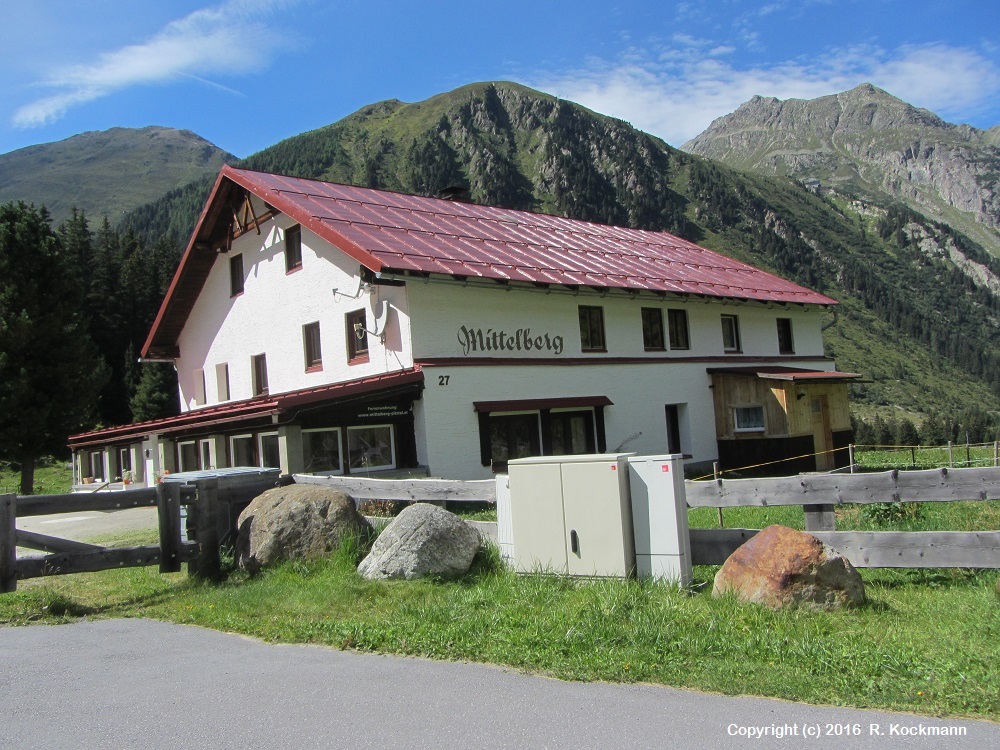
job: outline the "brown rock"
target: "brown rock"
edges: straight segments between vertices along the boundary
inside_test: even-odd
[[[254,499],[240,515],[238,520],[239,534],[236,547],[237,562],[241,568],[254,572],[261,568],[284,560],[307,559],[326,556],[339,546],[345,534],[358,535],[367,544],[375,535],[372,525],[356,510],[354,499],[343,492],[320,486],[302,484],[270,489]]]
[[[735,551],[727,560],[716,576],[713,591],[715,597],[732,591],[741,601],[758,602],[774,609],[796,605],[827,609],[858,605],[865,600],[864,586],[861,577],[848,560],[810,534],[775,524],[761,531]]]

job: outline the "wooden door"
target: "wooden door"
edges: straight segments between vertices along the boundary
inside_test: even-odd
[[[812,397],[811,404],[811,419],[814,442],[814,449],[816,453],[816,468],[820,471],[832,471],[835,467],[833,448],[833,440],[828,400],[826,395]]]

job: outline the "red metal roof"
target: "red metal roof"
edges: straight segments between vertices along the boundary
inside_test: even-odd
[[[239,422],[281,413],[303,405],[329,400],[336,400],[422,382],[423,374],[419,365],[413,368],[340,383],[326,385],[210,407],[191,410],[176,416],[108,428],[70,436],[67,443],[73,448],[132,440],[150,434],[168,434],[192,428]]]
[[[162,350],[175,344],[177,336],[216,254],[207,248],[195,249],[221,211],[216,205],[230,196],[233,184],[241,186],[323,238],[373,272],[418,272],[507,281],[659,292],[768,302],[831,305],[837,301],[787,280],[666,233],[610,226],[549,215],[410,195],[251,171],[224,166],[143,350],[144,356],[152,346]]]

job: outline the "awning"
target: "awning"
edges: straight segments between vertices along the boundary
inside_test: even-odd
[[[712,375],[734,375],[762,379],[809,383],[836,383],[859,379],[863,376],[859,374],[833,371],[811,370],[779,366],[771,366],[767,367],[710,368],[706,371]]]
[[[68,442],[71,449],[136,441],[153,434],[167,435],[192,429],[244,422],[284,414],[301,406],[342,401],[361,396],[375,395],[405,386],[422,387],[423,374],[419,366],[413,368],[349,381],[191,410],[176,416],[104,429],[70,436]]]
[[[586,396],[584,397],[570,397],[517,400],[479,401],[473,403],[475,411],[481,413],[527,411],[561,408],[573,408],[602,407],[614,404],[607,396]]]

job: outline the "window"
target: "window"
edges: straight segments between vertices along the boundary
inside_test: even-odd
[[[379,468],[395,468],[395,461],[393,435],[393,429],[391,425],[379,425],[381,426],[347,427],[347,445],[351,469],[365,470]]]
[[[119,448],[119,469],[122,474],[127,471],[132,471],[132,456],[130,448]]]
[[[687,350],[690,348],[687,310],[670,309],[668,313],[669,341],[671,350]]]
[[[785,318],[777,318],[777,333],[779,354],[794,354],[794,348],[792,332],[792,324],[791,319]]]
[[[369,353],[366,326],[366,317],[364,309],[346,313],[346,333],[349,363],[368,361]]]
[[[721,320],[723,339],[723,347],[725,352],[737,352],[741,350],[739,326],[738,316],[732,315],[722,315]]]
[[[261,354],[252,356],[252,378],[253,396],[268,395],[268,383],[266,359],[266,354]]]
[[[91,465],[92,475],[95,481],[103,480],[104,476],[104,466],[105,464],[103,451],[96,451],[91,453]]]
[[[231,466],[235,467],[240,466],[257,466],[254,454],[254,440],[252,435],[238,435],[230,438],[230,450],[232,458]]]
[[[581,347],[583,351],[606,351],[603,312],[603,307],[585,306],[579,306],[579,319],[581,339]]]
[[[259,435],[259,454],[262,468],[280,468],[280,452],[279,435],[276,433],[264,433]]]
[[[194,397],[195,405],[204,405],[206,402],[206,384],[204,370],[199,369],[194,371]]]
[[[221,363],[216,365],[216,372],[218,399],[221,402],[230,400],[230,389],[228,363]]]
[[[595,443],[594,418],[593,411],[555,411],[548,414],[547,418],[543,417],[543,432],[547,432],[546,441],[548,446],[547,453],[554,455],[571,455],[591,453],[596,452]]]
[[[244,276],[243,261],[241,253],[230,257],[230,276],[231,296],[233,297],[244,293]]]
[[[205,439],[200,441],[201,461],[201,469],[210,469],[215,468],[212,456],[212,439]]]
[[[305,366],[306,372],[317,371],[322,369],[322,359],[319,322],[314,322],[303,326],[303,344],[305,360]]]
[[[501,464],[501,468],[508,461],[512,459],[541,455],[539,416],[537,412],[527,414],[489,415],[489,434],[491,450],[491,458],[494,465]]]
[[[762,406],[734,407],[735,419],[735,432],[765,432],[764,410]]]
[[[665,350],[665,340],[663,328],[663,322],[662,311],[658,308],[641,308],[642,329],[644,348],[648,351],[660,351]]]
[[[325,474],[339,474],[343,472],[341,449],[340,431],[336,429],[318,429],[314,430],[304,430],[302,434],[303,446],[304,472],[308,473]]]
[[[286,274],[299,269],[303,266],[302,265],[301,240],[301,227],[297,225],[285,230],[284,236],[285,246],[285,258]]]
[[[178,447],[179,469],[181,472],[190,471],[195,471],[199,469],[198,460],[199,455],[195,441],[179,443]]]

